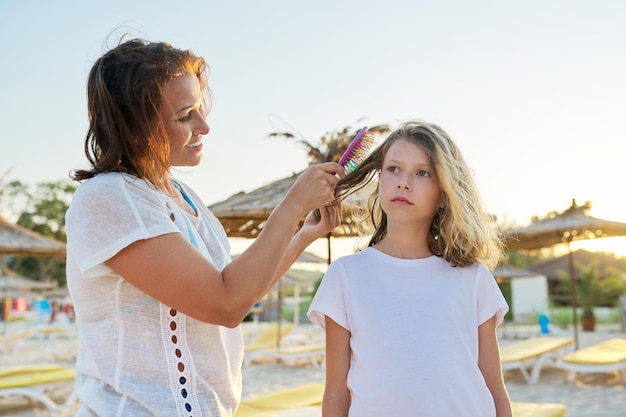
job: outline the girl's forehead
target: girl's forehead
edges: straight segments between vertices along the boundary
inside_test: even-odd
[[[385,157],[386,158],[391,155],[396,156],[407,156],[411,155],[420,154],[427,155],[425,148],[421,145],[412,141],[405,139],[400,139],[393,142],[388,148],[386,152]]]

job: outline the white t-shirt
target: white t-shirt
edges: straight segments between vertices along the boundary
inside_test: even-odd
[[[494,402],[478,367],[478,327],[495,314],[497,323],[501,322],[508,307],[491,273],[482,265],[478,264],[464,268],[453,267],[443,259],[433,256],[423,259],[401,259],[392,257],[370,247],[359,253],[341,258],[331,264],[310,306],[308,317],[316,324],[324,327],[324,318],[328,316],[351,333],[350,344],[352,353],[347,382],[352,395],[349,417],[409,416],[432,417],[495,417]]]
[[[243,342],[240,328],[231,329],[198,321],[166,306],[136,288],[103,263],[135,241],[172,233],[181,233],[221,271],[230,261],[229,244],[222,226],[196,194],[183,184],[183,189],[198,209],[198,217],[185,213],[164,194],[145,181],[124,174],[109,173],[96,176],[80,186],[74,196],[66,216],[67,244],[67,280],[76,315],[80,344],[76,367],[76,387],[81,403],[77,416],[176,416],[195,417],[232,416],[241,398],[241,367],[243,356]]]

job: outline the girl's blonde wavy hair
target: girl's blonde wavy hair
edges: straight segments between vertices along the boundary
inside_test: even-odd
[[[369,183],[375,180],[382,167],[385,156],[390,147],[397,141],[404,140],[419,146],[426,152],[437,175],[441,192],[440,207],[432,223],[428,239],[429,248],[436,256],[440,256],[454,266],[465,267],[479,262],[493,270],[503,258],[503,245],[492,218],[485,210],[476,185],[472,177],[470,170],[459,149],[445,131],[437,125],[420,121],[409,121],[391,133],[382,144],[373,151],[356,169],[339,182],[336,192],[342,200],[351,194],[363,188]],[[369,198],[369,218],[375,230],[368,246],[373,246],[385,236],[387,231],[387,215],[382,211],[378,197],[378,185]]]

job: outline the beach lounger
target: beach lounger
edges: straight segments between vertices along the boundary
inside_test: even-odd
[[[513,417],[564,417],[567,410],[565,405],[557,403],[537,403],[519,402],[511,401],[512,413]]]
[[[255,338],[252,342],[245,344],[244,355],[244,366],[248,366],[254,360],[263,357],[277,349],[282,338],[293,330],[294,326],[293,324],[282,324],[280,330],[280,334],[278,334],[278,324],[272,321],[263,331],[260,335]]]
[[[47,343],[45,351],[45,355],[48,360],[57,361],[74,361],[76,360],[79,347],[79,342],[78,338],[73,340],[67,340],[52,342]]]
[[[52,411],[59,411],[74,404],[76,398],[73,392],[64,403],[58,403],[53,400],[52,397],[59,387],[59,383],[74,383],[75,371],[73,368],[68,368],[52,363],[41,363],[39,364],[34,364],[10,366],[0,368],[0,399],[5,399],[18,397],[41,403],[47,407]]]
[[[326,345],[323,342],[318,344],[308,344],[283,347],[265,351],[265,355],[287,362],[293,362],[294,364],[303,359],[307,361],[314,367],[319,367],[324,362]]]
[[[324,383],[310,383],[293,388],[282,390],[271,394],[242,401],[234,417],[255,417],[300,416],[321,416],[321,407],[324,391]],[[566,405],[555,403],[539,403],[519,402],[511,401],[513,417],[563,417],[567,410]]]
[[[565,370],[569,371],[569,379],[572,383],[576,377],[576,373],[601,373],[619,371],[625,383],[626,381],[626,339],[616,338],[592,346],[581,349],[564,356],[557,362],[557,366]]]
[[[536,337],[541,335],[541,329],[539,325],[516,325],[506,324],[498,327],[498,336],[503,339],[524,339],[532,337]]]
[[[23,346],[26,340],[29,336],[29,331],[24,331],[22,332],[16,333],[4,336],[0,336],[0,353],[5,354],[9,354],[13,353]]]
[[[286,389],[259,397],[243,400],[233,417],[267,417],[290,409],[294,409],[316,405],[321,405],[324,392],[324,383],[310,383],[291,388]]]
[[[519,369],[523,375],[527,383],[533,384],[538,381],[542,367],[548,363],[555,364],[558,359],[573,342],[572,338],[564,337],[535,337],[511,343],[500,348],[500,354],[503,371]]]

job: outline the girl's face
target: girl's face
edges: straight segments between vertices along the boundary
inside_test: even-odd
[[[185,75],[176,78],[166,83],[163,89],[163,98],[160,115],[165,127],[166,133],[170,142],[170,166],[197,166],[202,160],[202,136],[209,133],[209,127],[206,121],[206,115],[203,103],[203,95],[198,78],[192,75]]]
[[[430,226],[435,216],[440,199],[441,193],[435,170],[431,165],[430,159],[422,147],[406,140],[398,140],[390,146],[384,158],[382,167],[379,177],[379,199],[382,209],[387,215],[388,222],[407,222],[414,223],[418,226]]]

